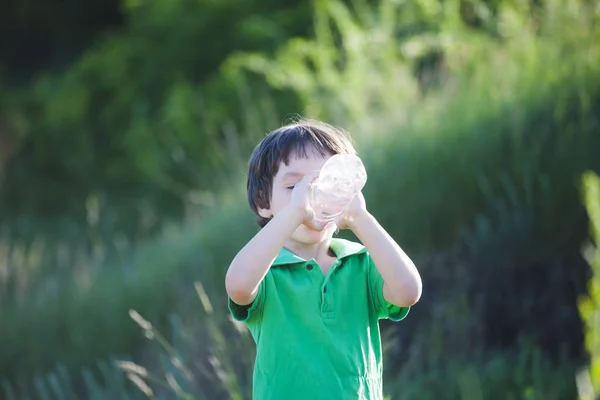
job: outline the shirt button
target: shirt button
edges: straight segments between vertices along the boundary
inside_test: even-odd
[[[327,288],[326,285],[323,289],[323,292],[326,293],[327,292]]]
[[[305,267],[309,270],[312,270],[313,269],[313,265],[311,264],[309,264]]]

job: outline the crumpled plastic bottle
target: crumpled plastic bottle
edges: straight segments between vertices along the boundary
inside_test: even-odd
[[[322,222],[328,222],[333,221],[340,217],[346,210],[355,196],[360,192],[366,183],[367,179],[367,174],[364,166],[360,158],[353,154],[335,154],[324,165],[311,187],[310,199],[311,205],[315,213],[315,220]]]

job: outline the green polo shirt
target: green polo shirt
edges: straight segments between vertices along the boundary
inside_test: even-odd
[[[355,400],[382,400],[382,347],[378,320],[386,318],[398,322],[408,314],[409,308],[399,308],[387,302],[383,296],[383,280],[366,249],[360,244],[334,237],[330,247],[337,258],[325,276],[314,259],[305,260],[283,248],[259,287],[256,299],[250,306],[239,306],[229,299],[229,309],[235,319],[242,322],[249,328],[257,347],[253,379],[253,400],[329,400],[334,399]]]

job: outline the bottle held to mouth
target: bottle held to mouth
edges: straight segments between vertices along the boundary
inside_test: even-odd
[[[311,187],[311,205],[315,213],[315,220],[323,222],[328,222],[333,221],[340,217],[347,209],[356,194],[360,192],[366,183],[367,177],[366,171],[360,158],[353,154],[336,154],[329,159],[324,165],[318,177],[313,183]]]

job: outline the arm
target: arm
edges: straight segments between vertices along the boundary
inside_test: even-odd
[[[401,307],[413,306],[419,299],[422,292],[422,283],[419,272],[412,261],[372,215],[365,213],[354,219],[351,223],[351,229],[370,253],[376,267],[384,280],[383,293],[385,300],[392,304]]]
[[[395,241],[366,209],[364,195],[358,194],[353,202],[343,224],[345,228],[350,228],[366,248],[370,254],[376,267],[384,280],[383,295],[386,301],[399,307],[410,307],[418,301],[422,292],[422,283],[420,275],[415,265]]]
[[[291,207],[287,207],[279,213],[246,244],[235,257],[230,265],[226,275],[226,289],[231,300],[240,305],[247,305],[253,302],[256,297],[259,286],[285,242],[292,234],[302,221],[302,216]]]
[[[305,176],[292,190],[288,204],[283,208],[243,247],[230,264],[226,276],[226,290],[230,299],[237,304],[244,306],[252,303],[256,297],[260,284],[266,275],[274,260],[283,246],[300,224],[304,223],[313,228],[319,230],[325,227],[313,220],[314,213],[309,204],[309,183],[315,179],[317,174],[313,173]]]

